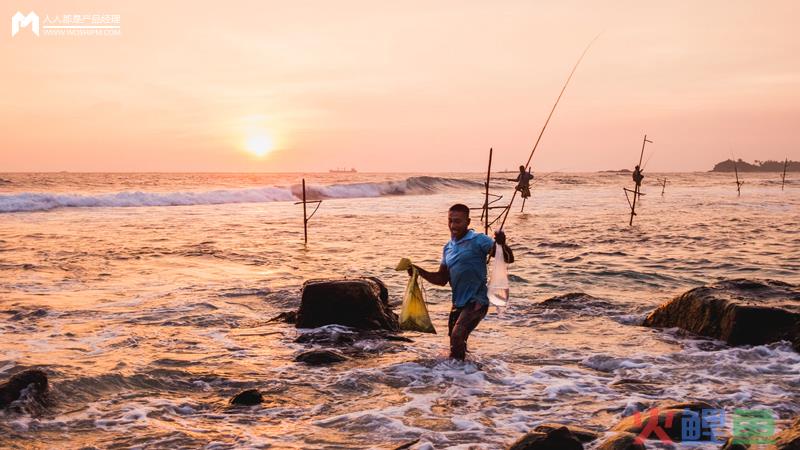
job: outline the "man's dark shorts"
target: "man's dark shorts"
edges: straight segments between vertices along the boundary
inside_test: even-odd
[[[486,315],[488,311],[488,305],[483,305],[477,302],[471,302],[461,308],[453,308],[450,313],[448,325],[450,340],[450,357],[461,360],[465,359],[467,340],[470,334],[477,326]]]

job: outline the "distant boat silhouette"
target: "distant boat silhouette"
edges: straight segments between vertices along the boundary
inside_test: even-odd
[[[331,173],[355,173],[357,172],[355,168],[352,168],[348,170],[344,168],[339,168],[335,169],[332,169],[328,171]]]

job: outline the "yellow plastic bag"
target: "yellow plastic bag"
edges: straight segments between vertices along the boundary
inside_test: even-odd
[[[435,329],[430,319],[429,314],[424,299],[423,293],[418,283],[418,271],[413,266],[410,260],[406,258],[402,258],[396,268],[397,271],[405,271],[412,267],[412,275],[407,285],[404,295],[400,317],[400,328],[404,330],[417,331],[431,333],[436,333]]]

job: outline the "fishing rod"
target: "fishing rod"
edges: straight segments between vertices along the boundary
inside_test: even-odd
[[[641,167],[641,170],[644,171],[644,170],[648,165],[650,160],[651,160],[655,153],[655,151],[652,151],[648,158]]]
[[[557,98],[542,128],[532,149],[529,157],[525,165],[526,170],[530,170],[530,163],[535,152],[548,125],[569,83],[582,60],[592,45],[599,37],[601,33],[600,33],[591,40],[582,53],[572,69]],[[515,190],[504,214],[504,216],[499,229],[502,230],[510,211],[518,191]]]

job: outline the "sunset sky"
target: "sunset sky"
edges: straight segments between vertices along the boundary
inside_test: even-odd
[[[747,160],[800,159],[800,38],[798,1],[586,1],[288,2],[38,1],[8,0],[0,8],[6,30],[0,39],[2,66],[0,89],[0,171],[324,171],[337,167],[354,167],[363,172],[484,171],[489,146],[495,149],[495,168],[513,168],[523,163],[572,65],[591,38],[602,32],[575,75],[533,160],[534,170],[587,171],[633,167],[645,132],[655,141],[648,171],[706,170],[732,155]],[[25,27],[12,38],[9,24],[16,11],[54,17],[69,14],[119,14],[122,36],[38,36]]]

